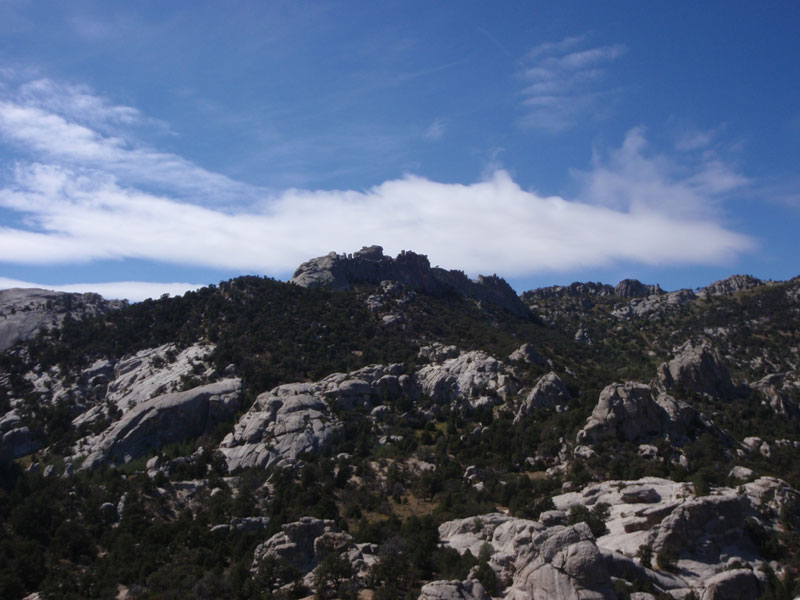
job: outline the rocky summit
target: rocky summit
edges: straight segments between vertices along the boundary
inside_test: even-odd
[[[392,259],[375,245],[351,254],[330,254],[301,264],[290,282],[243,276],[176,297],[131,304],[40,290],[5,290],[0,300],[0,598],[331,598],[511,599],[795,599],[800,589],[800,278],[778,283],[740,274],[699,289],[670,291],[634,280],[549,287],[517,294],[498,276],[469,279],[464,273],[431,267],[426,256],[407,251]]]
[[[477,280],[471,280],[461,271],[432,268],[426,256],[409,251],[402,252],[395,258],[384,256],[382,246],[372,245],[352,254],[340,255],[335,252],[303,263],[295,272],[291,282],[304,287],[325,286],[335,290],[348,290],[358,283],[378,284],[384,281],[398,282],[416,290],[435,295],[458,294],[476,300],[494,304],[517,315],[524,315],[528,310],[510,286],[502,278],[495,276],[479,276]]]

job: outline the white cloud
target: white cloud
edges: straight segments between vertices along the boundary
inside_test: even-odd
[[[721,203],[725,196],[748,186],[751,180],[738,173],[728,164],[712,152],[705,153],[700,158],[689,163],[681,162],[677,158],[663,155],[646,155],[647,142],[642,128],[634,128],[627,133],[621,147],[610,152],[605,156],[595,155],[592,171],[574,173],[583,186],[578,199],[590,204],[606,206],[616,210],[628,210],[635,212],[654,211],[672,218],[695,219],[708,219],[718,215]]]
[[[367,191],[317,191],[289,190],[269,200],[263,210],[228,213],[120,187],[112,180],[40,164],[18,169],[16,189],[0,190],[0,206],[23,213],[38,231],[0,228],[0,253],[8,263],[47,264],[103,259],[128,258],[286,275],[306,258],[332,250],[351,251],[365,244],[380,243],[392,254],[408,248],[428,254],[434,263],[471,272],[500,272],[508,276],[523,276],[531,273],[605,265],[621,260],[650,264],[703,264],[724,261],[753,245],[747,237],[728,231],[710,219],[689,220],[633,197],[636,192],[666,194],[671,190],[640,188],[636,179],[623,189],[624,173],[617,173],[611,187],[632,209],[540,196],[522,189],[502,170],[488,180],[468,185],[439,183],[413,176],[386,182]],[[604,170],[602,179],[614,174]]]
[[[19,288],[38,288],[73,293],[81,293],[92,292],[97,293],[108,299],[126,299],[133,302],[141,301],[150,298],[160,298],[164,293],[173,296],[180,296],[187,292],[201,288],[205,284],[198,284],[175,282],[162,283],[154,282],[123,281],[117,282],[79,283],[64,285],[55,285],[36,283],[0,277],[0,289]]]
[[[632,129],[620,148],[597,160],[591,172],[579,174],[583,192],[576,199],[545,197],[523,189],[497,166],[482,181],[470,184],[440,183],[412,175],[363,190],[314,191],[291,189],[273,195],[197,166],[183,158],[136,143],[126,127],[146,119],[134,108],[117,105],[84,89],[39,80],[0,97],[0,137],[28,150],[29,160],[18,159],[5,184],[0,183],[0,207],[17,215],[25,226],[0,226],[0,255],[4,262],[33,265],[74,263],[127,258],[285,276],[308,257],[378,243],[393,255],[404,248],[428,254],[433,263],[470,272],[497,272],[510,277],[629,261],[649,265],[719,263],[753,247],[753,240],[723,227],[714,208],[721,198],[748,182],[726,163],[710,153],[690,168],[662,156],[646,156],[644,132]],[[568,73],[573,77],[592,77],[590,69],[624,51],[619,46],[576,51],[582,40],[566,40],[532,54],[542,72],[530,75],[530,84],[559,82],[546,73]],[[529,99],[542,113],[552,115],[560,111],[552,95],[531,93]],[[580,92],[572,100],[591,103],[591,94]]]
[[[550,42],[539,45],[525,56],[519,75],[525,86],[522,91],[525,114],[522,120],[522,125],[555,134],[573,126],[581,119],[592,113],[597,114],[597,108],[612,99],[616,94],[616,90],[603,88],[601,84],[605,76],[605,66],[626,53],[626,47],[620,44],[584,49],[577,49],[585,43],[584,37],[570,37],[558,42]]]
[[[208,171],[177,155],[160,151],[138,142],[130,127],[141,125],[164,127],[159,121],[144,118],[136,108],[116,104],[84,87],[57,84],[47,79],[38,79],[0,97],[0,139],[26,150],[36,157],[74,168],[100,169],[114,175],[124,183],[166,192],[208,204],[223,205],[234,201],[251,202],[264,193],[261,189],[231,179],[221,174]]]
[[[423,132],[422,136],[425,140],[436,141],[440,140],[444,136],[445,130],[445,124],[441,119],[437,119]]]

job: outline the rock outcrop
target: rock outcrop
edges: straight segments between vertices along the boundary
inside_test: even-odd
[[[401,252],[395,259],[384,255],[382,246],[371,246],[349,255],[332,252],[325,256],[310,260],[300,265],[290,281],[303,287],[327,286],[335,290],[351,289],[356,283],[380,284],[384,281],[396,281],[416,290],[435,295],[456,294],[479,301],[494,304],[516,315],[528,316],[527,308],[510,286],[502,278],[495,276],[479,276],[477,280],[471,280],[461,271],[432,268],[426,256],[408,251]]]
[[[790,373],[769,374],[751,385],[751,387],[761,393],[775,412],[780,415],[797,418],[800,414],[800,407],[794,398],[800,397],[800,379],[798,379],[796,374]]]
[[[555,372],[549,372],[540,378],[520,406],[514,420],[516,422],[532,413],[535,409],[544,408],[553,408],[559,412],[563,412],[566,408],[571,398],[571,395],[562,381]]]
[[[124,414],[143,402],[164,393],[178,391],[186,380],[202,375],[208,370],[206,362],[214,348],[210,345],[199,343],[180,349],[172,343],[142,350],[115,361],[100,359],[82,371],[76,383],[66,388],[58,379],[43,377],[33,382],[38,391],[51,390],[51,402],[58,402],[60,398],[68,396],[75,398],[85,397],[90,401],[94,400],[95,404],[72,421],[76,427],[93,423],[109,415],[112,410]]]
[[[334,520],[324,520],[311,517],[304,517],[298,521],[289,523],[282,526],[280,531],[264,542],[256,547],[253,556],[253,569],[257,568],[259,562],[266,557],[271,557],[285,561],[290,564],[305,572],[311,571],[319,562],[321,558],[318,551],[322,549],[316,541],[325,534],[339,534],[340,531]],[[348,542],[352,542],[352,538],[345,534]]]
[[[779,531],[779,511],[791,511],[800,494],[784,482],[773,478],[760,478],[737,489],[715,487],[708,496],[695,496],[693,485],[652,477],[631,481],[609,481],[590,484],[580,491],[554,496],[553,501],[557,509],[566,511],[577,505],[589,508],[601,504],[608,505],[608,516],[605,521],[607,532],[596,540],[602,551],[631,558],[641,555],[641,547],[646,547],[657,563],[669,560],[676,574],[645,572],[646,577],[662,588],[697,592],[712,584],[709,578],[730,564],[737,563],[752,569],[765,562],[750,532],[761,529],[765,535]]]
[[[605,297],[635,298],[664,293],[658,284],[646,285],[635,279],[626,279],[613,286],[596,282],[575,282],[567,286],[552,286],[534,289],[524,292],[522,296],[523,301],[529,302],[535,299],[570,298]]]
[[[253,466],[267,467],[280,462],[292,462],[305,452],[318,451],[340,430],[340,425],[331,412],[326,402],[321,397],[303,391],[302,384],[288,384],[258,396],[252,407],[237,423],[233,432],[227,435],[219,447],[226,460],[229,470]]]
[[[539,353],[535,347],[531,344],[525,344],[521,345],[518,349],[511,353],[508,357],[510,361],[519,361],[528,364],[532,364],[541,366],[547,363],[547,359]]]
[[[678,349],[673,359],[659,368],[658,377],[659,382],[667,391],[678,386],[688,393],[706,394],[723,399],[733,393],[734,387],[729,374],[716,350],[706,341],[697,342],[689,340]]]
[[[280,531],[264,542],[258,545],[254,551],[251,571],[256,573],[262,560],[272,558],[289,564],[300,570],[305,576],[304,580],[309,584],[313,582],[313,572],[329,553],[337,555],[351,564],[355,577],[362,582],[367,576],[371,567],[378,561],[377,546],[373,544],[355,544],[352,536],[340,530],[335,521],[318,519],[311,517],[304,517],[297,521],[284,524]]]
[[[475,580],[457,581],[459,580],[447,581],[441,580],[431,582],[423,586],[418,600],[490,600],[490,596],[486,592],[480,582]]]
[[[0,458],[8,458],[12,459],[22,457],[36,451],[41,447],[41,443],[35,434],[27,426],[23,426],[10,427],[5,430],[0,429]]]
[[[156,397],[139,404],[108,429],[92,440],[82,468],[89,469],[105,462],[119,463],[126,462],[143,455],[149,450],[209,432],[219,423],[232,417],[240,406],[242,387],[240,379],[233,378],[195,388],[182,392],[175,392]]]
[[[0,291],[0,353],[10,347],[17,341],[31,339],[44,327],[51,328],[60,326],[67,314],[74,319],[80,319],[86,316],[106,312],[123,306],[127,303],[120,301],[107,301],[97,294],[92,293],[76,294],[34,288],[28,289],[13,288]]]
[[[588,526],[584,523],[567,526],[560,525],[546,526],[540,522],[514,518],[498,513],[444,523],[439,527],[440,538],[446,547],[450,547],[462,554],[468,550],[475,555],[488,546],[491,552],[489,564],[505,589],[503,598],[517,598],[616,599],[605,558],[600,551]]]
[[[341,425],[335,415],[336,410],[370,409],[374,405],[403,396],[415,396],[417,389],[411,377],[403,372],[402,364],[387,365],[372,365],[347,374],[335,373],[317,382],[284,384],[259,395],[253,405],[241,418],[232,432],[222,442],[220,448],[231,470],[241,467],[258,466],[266,467],[279,463],[291,463],[304,453],[319,451],[341,430]]]
[[[577,437],[578,443],[589,444],[606,439],[615,439],[627,441],[638,441],[667,434],[676,440],[683,438],[696,426],[700,426],[700,417],[696,410],[684,402],[677,400],[666,394],[654,391],[649,385],[633,382],[611,384],[601,392],[596,407]]]
[[[486,399],[490,401],[507,399],[515,391],[512,377],[506,373],[503,363],[481,351],[471,351],[462,353],[454,357],[427,365],[417,371],[416,376],[420,392],[438,404],[445,404],[465,399],[473,408],[479,400]]]
[[[707,286],[701,290],[701,297],[716,296],[723,296],[732,295],[739,292],[756,288],[765,284],[761,280],[749,275],[734,275],[725,279],[717,281]]]
[[[614,295],[623,298],[632,298],[645,297],[653,295],[659,295],[665,293],[658,284],[646,285],[635,279],[625,279],[617,284]]]
[[[629,302],[621,304],[614,309],[611,314],[620,319],[628,319],[655,316],[663,314],[694,301],[697,299],[697,295],[690,289],[682,289],[666,293],[657,293],[643,297],[633,298]]]

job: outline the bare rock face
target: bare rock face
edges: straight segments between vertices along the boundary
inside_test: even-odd
[[[796,278],[791,281],[795,284],[787,290],[786,294],[789,301],[795,304],[800,304],[800,278]]]
[[[229,470],[253,466],[267,467],[280,462],[294,462],[302,453],[320,450],[340,429],[340,425],[322,398],[302,391],[301,384],[289,384],[260,395],[251,408],[236,425],[234,431],[226,436],[219,448],[226,460]],[[288,388],[298,388],[294,394]]]
[[[319,451],[341,431],[341,424],[335,416],[334,409],[349,410],[356,408],[370,409],[375,404],[404,395],[414,396],[416,388],[411,377],[403,373],[403,366],[395,365],[371,365],[350,373],[335,373],[317,382],[284,384],[259,395],[250,409],[241,418],[232,432],[221,443],[220,450],[225,457],[230,470],[241,467],[258,466],[267,467],[277,463],[293,463],[302,453]]]
[[[32,431],[26,426],[17,426],[19,427],[10,428],[5,431],[0,430],[0,458],[8,458],[13,459],[28,455],[38,450],[41,446],[40,442]]]
[[[565,512],[578,505],[591,509],[600,503],[608,506],[607,532],[597,539],[597,545],[607,558],[607,564],[612,576],[641,583],[649,581],[663,590],[684,590],[680,597],[692,590],[699,597],[704,589],[713,587],[713,576],[735,562],[753,570],[765,560],[751,536],[752,530],[761,528],[764,534],[780,531],[780,514],[792,514],[800,504],[800,493],[781,480],[764,477],[735,489],[729,488],[714,488],[708,496],[695,496],[693,485],[647,476],[639,480],[592,483],[580,491],[562,494],[552,499],[556,508]],[[652,553],[654,565],[658,565],[662,557],[670,557],[676,572],[655,571],[629,563],[645,546]]]
[[[571,395],[561,380],[556,373],[550,372],[540,378],[537,382],[520,407],[514,421],[517,422],[532,413],[535,409],[542,408],[554,408],[559,412],[565,410],[570,399]]]
[[[767,375],[750,386],[761,393],[768,402],[771,408],[778,414],[790,417],[796,417],[800,416],[800,408],[792,396],[800,396],[800,382],[793,373],[780,373]]]
[[[75,384],[69,387],[63,386],[60,381],[45,377],[33,382],[35,387],[42,392],[52,388],[52,401],[56,402],[62,397],[69,396],[73,398],[85,396],[88,400],[102,398],[103,402],[96,402],[72,421],[76,427],[109,417],[109,409],[124,415],[139,404],[156,396],[180,390],[184,379],[195,376],[197,368],[205,368],[205,362],[213,350],[213,346],[198,343],[179,350],[173,343],[142,350],[134,354],[125,356],[115,362],[100,359],[83,371]]]
[[[628,298],[643,297],[665,293],[658,284],[646,285],[635,279],[625,279],[617,284],[615,288],[615,295],[619,297]]]
[[[697,295],[690,289],[682,289],[666,293],[657,293],[647,296],[634,298],[629,301],[618,306],[612,313],[615,317],[622,319],[629,319],[663,314],[673,309],[694,301],[697,299]]]
[[[506,281],[496,275],[480,277],[476,280],[471,280],[462,272],[431,267],[427,256],[404,250],[395,258],[384,256],[382,246],[369,246],[349,255],[332,252],[325,256],[313,259],[301,264],[295,272],[291,282],[302,287],[328,286],[335,290],[351,289],[354,284],[361,283],[380,284],[385,281],[396,281],[414,289],[435,295],[454,293],[476,300],[493,304],[520,316],[527,316],[529,311]]]
[[[438,404],[444,404],[463,399],[477,399],[481,397],[493,396],[505,399],[513,393],[513,381],[510,375],[506,373],[503,363],[481,351],[470,351],[434,364],[426,365],[417,371],[416,376],[420,391]]]
[[[259,562],[266,557],[271,557],[281,559],[305,572],[311,571],[318,563],[321,557],[319,556],[320,544],[316,541],[324,535],[336,534],[346,536],[346,542],[352,543],[352,538],[346,534],[342,534],[334,521],[318,519],[311,517],[304,517],[298,521],[283,525],[280,531],[255,548],[253,559],[253,569],[257,568]]]
[[[100,295],[92,293],[78,294],[32,288],[28,289],[13,288],[0,291],[0,352],[5,350],[19,340],[25,340],[33,338],[43,326],[50,328],[59,326],[67,315],[75,319],[80,319],[85,316],[106,312],[123,306],[126,302],[105,300]]]
[[[706,589],[701,600],[748,600],[760,597],[763,589],[762,583],[753,571],[749,569],[736,569],[725,571],[713,576],[708,580]]]
[[[232,417],[239,407],[242,389],[240,379],[229,379],[181,392],[170,393],[153,398],[138,405],[98,437],[82,465],[85,470],[105,462],[126,462],[144,454],[149,450],[205,433],[224,420]]]
[[[509,356],[509,361],[519,361],[527,364],[544,365],[547,361],[536,349],[532,344],[523,344]]]
[[[708,296],[719,296],[732,295],[738,292],[756,288],[765,284],[762,281],[749,275],[734,275],[725,279],[717,281],[703,288],[701,295]]]
[[[459,580],[447,581],[442,580],[431,582],[423,586],[418,600],[489,600],[490,598],[480,583],[475,580],[457,581]]]
[[[679,438],[686,435],[689,430],[699,419],[699,415],[692,407],[665,394],[655,394],[649,385],[633,382],[611,384],[601,392],[598,403],[583,429],[578,432],[577,441],[581,443],[591,443],[610,438],[628,441],[635,441],[666,434]]]
[[[721,555],[734,549],[743,556],[755,557],[756,551],[744,529],[746,518],[755,514],[746,496],[740,496],[733,493],[725,493],[720,495],[707,496],[690,499],[672,511],[658,526],[650,531],[649,542],[655,556],[665,551],[677,557],[683,556],[698,561],[711,564],[721,562]]]
[[[685,391],[701,394],[708,394],[722,399],[733,392],[733,386],[729,373],[722,363],[720,356],[708,342],[694,342],[689,340],[680,347],[672,360],[660,367],[658,374],[658,381],[668,390],[676,386],[681,386]]]
[[[560,525],[546,526],[539,522],[509,517],[501,514],[490,514],[443,523],[439,529],[441,542],[463,554],[467,550],[476,555],[485,544],[492,550],[489,565],[506,588],[504,598],[585,598],[608,599],[616,598],[605,558],[598,548],[591,531],[584,522],[567,527]]]

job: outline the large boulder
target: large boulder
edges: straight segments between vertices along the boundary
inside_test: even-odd
[[[440,537],[444,546],[452,548],[463,554],[469,550],[474,556],[489,548],[489,564],[503,586],[507,586],[505,598],[568,598],[577,600],[581,598],[608,599],[616,598],[605,558],[599,550],[589,527],[584,522],[566,527],[561,525],[546,526],[539,522],[515,518],[499,514],[490,514],[444,523],[439,527]]]
[[[667,390],[678,387],[689,393],[706,394],[721,398],[729,396],[734,390],[729,373],[723,364],[719,355],[707,340],[698,342],[689,340],[680,347],[672,360],[661,365],[658,374],[658,381]]]
[[[627,441],[635,441],[668,434],[678,438],[685,436],[699,420],[699,415],[691,406],[662,393],[655,393],[649,385],[633,382],[610,384],[601,393],[596,406],[583,429],[578,432],[577,439],[579,443],[592,443],[611,438]]]
[[[459,580],[448,581],[440,580],[431,582],[423,586],[418,600],[489,600],[490,596],[486,592],[480,582],[474,580],[458,581]]]
[[[0,433],[0,458],[8,458],[13,459],[28,455],[38,450],[41,446],[39,439],[27,426],[19,426]]]
[[[511,376],[506,373],[503,363],[482,351],[470,351],[434,364],[426,365],[417,371],[416,376],[420,392],[438,404],[445,404],[456,400],[473,399],[483,396],[494,396],[504,399],[513,394],[513,382]]]
[[[560,413],[565,410],[571,397],[571,395],[562,381],[555,372],[549,372],[540,378],[520,406],[514,421],[517,422],[532,413],[535,409],[544,408],[553,408]]]
[[[150,450],[210,432],[217,424],[232,417],[240,406],[242,387],[240,379],[232,378],[180,392],[169,393],[141,403],[131,410],[94,440],[82,468],[92,468],[104,462],[118,463],[127,462],[145,454]]]
[[[796,417],[800,416],[800,407],[792,396],[800,397],[800,381],[795,373],[789,373],[777,373],[768,375],[753,383],[751,387],[761,393],[775,412],[780,415],[788,417]]]
[[[304,453],[321,450],[341,428],[325,401],[321,397],[303,393],[282,397],[274,390],[259,396],[249,411],[239,420],[234,429],[221,443],[220,449],[226,460],[229,470],[253,466],[267,467],[280,462],[294,462]]]
[[[251,407],[236,424],[233,431],[222,442],[220,448],[230,470],[253,466],[267,467],[275,464],[289,464],[297,460],[303,453],[320,451],[343,429],[336,412],[363,409],[365,413],[377,404],[403,396],[415,396],[417,389],[411,377],[403,372],[402,364],[371,365],[349,373],[335,373],[319,381],[284,384],[259,395]],[[375,414],[385,416],[383,409]]]
[[[751,600],[759,597],[763,591],[763,586],[758,576],[750,569],[734,569],[714,575],[708,579],[706,588],[701,600]]]
[[[652,549],[654,557],[662,554],[678,558],[682,557],[704,564],[717,564],[724,561],[721,556],[738,556],[744,559],[756,557],[757,551],[746,531],[746,518],[756,514],[747,497],[730,490],[718,495],[706,496],[689,499],[677,507],[649,532],[648,544]]]
[[[334,535],[341,537],[342,546],[341,550],[345,550],[348,545],[352,544],[352,538],[346,534],[342,534],[334,521],[330,520],[324,520],[311,517],[303,517],[298,521],[285,524],[281,527],[281,531],[275,534],[266,541],[257,546],[254,552],[252,568],[257,569],[259,562],[267,556],[285,561],[304,572],[311,571],[320,562],[323,545],[317,541],[324,536]]]
[[[510,361],[517,361],[529,364],[539,365],[540,366],[547,363],[547,359],[539,353],[535,347],[531,344],[526,343],[521,345],[518,349],[511,353],[508,357]]]

